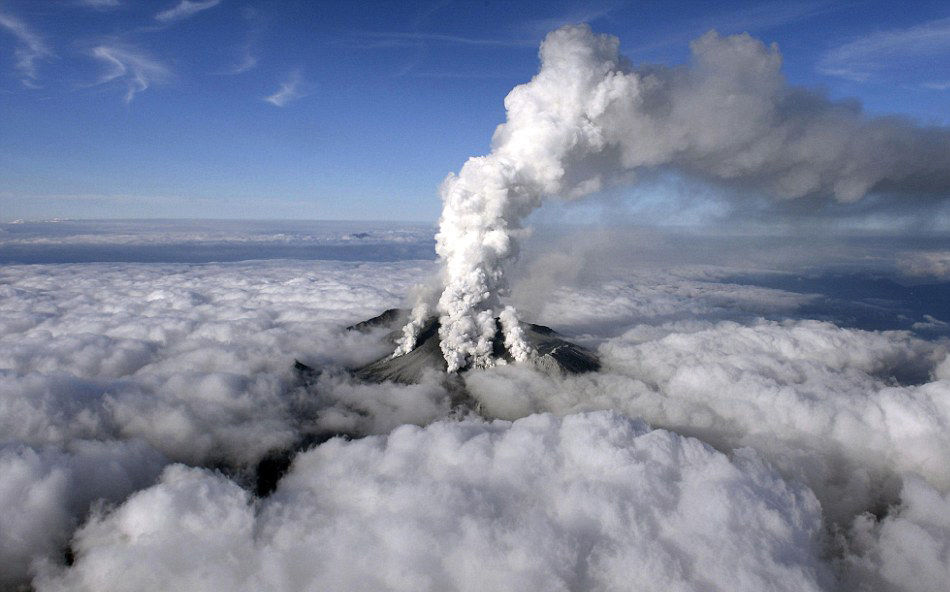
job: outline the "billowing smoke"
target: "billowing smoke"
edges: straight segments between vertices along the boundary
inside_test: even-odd
[[[442,260],[444,289],[439,300],[441,346],[451,372],[467,366],[491,366],[496,324],[507,289],[504,269],[517,253],[521,221],[549,195],[572,199],[591,194],[609,185],[634,182],[638,174],[664,168],[784,199],[825,195],[841,202],[854,202],[870,192],[945,194],[950,190],[950,132],[943,128],[924,128],[895,117],[865,117],[854,102],[833,102],[819,93],[789,86],[781,73],[781,57],[775,44],[769,47],[746,34],[723,37],[712,31],[692,42],[692,62],[682,68],[634,67],[618,51],[618,38],[594,34],[587,25],[566,26],[549,34],[540,47],[541,70],[530,82],[514,88],[506,98],[507,121],[496,129],[490,155],[469,158],[457,175],[449,174],[440,190],[444,204],[436,248]],[[529,355],[516,330],[513,309],[502,324],[506,345],[517,360]],[[428,307],[418,306],[397,355],[410,350]]]

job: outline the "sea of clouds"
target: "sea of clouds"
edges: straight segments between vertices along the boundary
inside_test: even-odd
[[[555,378],[518,365],[471,371],[464,378],[473,400],[465,406],[437,380],[416,386],[359,384],[344,371],[390,352],[381,332],[358,333],[343,327],[407,302],[407,295],[438,268],[432,259],[391,260],[386,240],[406,246],[406,235],[391,227],[365,260],[277,259],[231,262],[181,262],[172,248],[166,261],[15,264],[0,266],[0,589],[73,590],[371,590],[947,590],[950,578],[950,364],[943,311],[888,285],[947,294],[940,268],[911,264],[949,251],[940,241],[875,251],[854,242],[767,237],[725,239],[680,231],[621,229],[609,235],[534,236],[513,276],[513,300],[527,320],[549,325],[599,353],[604,366],[597,374]],[[271,494],[256,487],[263,460],[301,448]],[[134,236],[134,229],[80,230],[63,239],[47,232],[45,244],[66,244],[80,234]],[[880,291],[847,296],[837,286],[869,276]],[[867,311],[902,319],[898,328],[881,329]],[[322,370],[318,378],[293,371],[295,359]],[[431,230],[408,245],[431,251]]]

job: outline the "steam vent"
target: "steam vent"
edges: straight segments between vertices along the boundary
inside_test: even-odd
[[[394,358],[388,355],[353,371],[358,378],[372,382],[392,381],[407,384],[420,383],[424,374],[432,370],[447,372],[447,365],[439,345],[439,317],[430,317],[418,335],[416,347],[408,353]],[[557,333],[548,327],[522,322],[521,326],[526,340],[535,353],[530,363],[542,371],[559,374],[577,374],[599,370],[601,364],[595,354],[586,349],[565,340]],[[408,311],[390,308],[378,316],[351,326],[346,329],[366,332],[383,327],[390,330],[385,339],[395,347],[397,339],[402,336],[402,328],[408,316]],[[496,320],[498,327],[493,344],[494,358],[515,363],[504,346],[500,324]]]

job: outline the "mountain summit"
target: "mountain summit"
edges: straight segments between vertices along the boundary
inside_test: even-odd
[[[374,382],[392,381],[407,384],[419,383],[427,372],[435,371],[443,373],[447,372],[447,365],[439,345],[439,317],[430,317],[419,332],[415,348],[408,353],[397,357],[388,355],[353,371],[354,375],[363,380]],[[521,326],[525,339],[535,353],[529,363],[538,369],[548,373],[561,374],[577,374],[599,370],[600,362],[594,353],[565,339],[549,327],[522,322]],[[379,328],[392,328],[385,338],[395,346],[397,339],[402,336],[401,328],[408,316],[408,311],[390,308],[378,316],[348,327],[346,329],[365,332]],[[493,343],[494,357],[505,363],[515,363],[504,346],[500,324],[496,318],[498,327]]]

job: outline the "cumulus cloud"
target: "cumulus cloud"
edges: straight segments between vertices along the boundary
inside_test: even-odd
[[[221,0],[182,0],[175,6],[160,12],[155,15],[155,20],[164,23],[169,23],[189,18],[200,12],[217,6]]]
[[[440,404],[444,389],[415,387],[361,388],[327,376],[319,396],[299,390],[292,368],[295,357],[314,364],[342,367],[367,362],[385,352],[377,337],[342,331],[341,327],[398,304],[410,285],[429,268],[418,263],[384,265],[319,263],[294,265],[174,266],[100,265],[92,275],[86,267],[5,267],[0,369],[0,427],[5,436],[31,445],[64,444],[75,438],[137,437],[145,440],[174,460],[196,463],[225,462],[238,465],[252,463],[271,450],[290,447],[303,432],[322,430],[338,396],[340,409],[361,409],[359,429],[387,430],[402,422],[429,421],[449,411]],[[384,418],[375,424],[370,414],[375,396]],[[346,399],[359,399],[347,408]],[[388,277],[384,285],[375,276]]]
[[[466,383],[487,414],[508,419],[543,410],[567,414],[590,409],[614,409],[645,418],[655,425],[699,437],[725,451],[750,445],[790,477],[805,482],[816,492],[829,519],[846,524],[857,512],[897,498],[901,475],[916,472],[940,489],[950,488],[950,474],[945,461],[950,455],[950,383],[933,375],[947,353],[941,346],[898,332],[870,332],[845,329],[817,321],[758,322],[747,326],[732,322],[683,321],[666,325],[636,327],[600,346],[604,373],[561,379],[546,378],[527,368],[511,366],[466,375]]]
[[[85,517],[91,504],[100,500],[119,502],[134,491],[152,485],[166,461],[161,455],[141,442],[108,442],[76,440],[64,450],[49,447],[33,448],[27,446],[3,444],[0,451],[0,524],[0,589],[11,589],[27,580],[37,561],[62,562],[72,532]]]
[[[817,295],[748,285],[737,276],[778,261],[815,269],[814,256],[790,262],[783,240],[774,252],[740,241],[699,264],[677,245],[715,250],[674,233],[668,240],[645,234],[624,253],[613,235],[614,251],[564,252],[525,261],[525,311],[600,351],[602,372],[570,378],[541,375],[515,365],[464,374],[470,396],[464,404],[437,379],[413,386],[360,384],[342,370],[388,354],[383,333],[344,332],[341,327],[401,304],[406,292],[437,269],[434,261],[370,262],[254,261],[227,264],[119,263],[1,266],[0,276],[0,586],[45,589],[301,589],[318,588],[473,589],[627,589],[633,581],[665,589],[945,589],[946,502],[950,484],[950,361],[944,341],[923,339],[904,331],[864,331],[800,317],[822,304]],[[118,246],[167,240],[238,240],[241,231],[228,227],[141,230],[122,224],[99,226],[47,224],[50,242],[102,241],[113,235]],[[333,434],[346,434],[298,455],[272,495],[255,498],[254,467],[271,454],[316,443]],[[43,229],[26,224],[0,228],[23,248],[43,248]],[[814,245],[832,267],[865,262],[867,251]],[[345,241],[346,230],[333,226],[322,238],[285,229],[292,241]],[[304,385],[292,369],[294,358],[324,371]],[[265,223],[246,238],[277,237],[280,230]],[[894,254],[875,263],[894,272]],[[76,565],[66,567],[66,548],[72,549]],[[676,256],[660,256],[667,241]]]
[[[37,79],[37,61],[52,57],[53,53],[42,38],[34,32],[23,22],[10,14],[0,13],[0,27],[15,37],[18,44],[14,52],[16,59],[16,68],[20,71],[22,84],[29,88],[38,88]]]
[[[126,87],[125,102],[130,103],[136,94],[149,88],[151,84],[166,82],[171,76],[171,72],[164,64],[136,49],[126,46],[105,44],[94,47],[91,51],[92,57],[102,62],[106,68],[95,84],[100,85],[115,82],[122,82]]]
[[[869,515],[860,516],[853,526],[850,539],[851,553],[845,560],[848,580],[865,589],[888,591],[933,592],[945,590],[950,577],[950,493],[935,489],[919,478],[908,478],[903,485],[900,505],[880,521]]]
[[[23,584],[34,559],[60,561],[71,530],[81,522],[91,501],[103,497],[116,502],[149,483],[134,477],[144,470],[125,458],[138,456],[228,468],[238,476],[252,472],[256,463],[271,452],[291,449],[307,437],[336,433],[384,433],[404,423],[427,423],[450,414],[450,395],[437,383],[416,386],[355,384],[340,368],[365,363],[386,353],[379,336],[342,331],[342,327],[398,304],[417,277],[431,273],[428,263],[370,264],[259,262],[251,264],[193,266],[120,264],[4,267],[0,284],[0,432],[11,471],[27,471],[11,493],[0,500],[1,516],[25,516],[23,524],[0,527],[0,580]],[[304,388],[292,368],[295,358],[327,370],[317,387]],[[76,452],[84,441],[117,442],[114,457],[86,460]],[[17,496],[29,490],[43,507],[19,510],[25,502]],[[89,472],[117,485],[108,491],[81,476]],[[99,461],[112,468],[91,469]]]
[[[37,590],[141,590],[183,588],[195,590],[307,589],[311,588],[413,590],[625,590],[630,588],[691,589],[699,582],[720,590],[819,590],[826,575],[818,560],[820,513],[814,497],[804,488],[785,482],[748,450],[730,459],[699,442],[607,412],[566,417],[536,416],[513,422],[438,422],[425,428],[401,427],[388,435],[353,441],[333,440],[299,457],[273,497],[253,505],[245,492],[218,475],[177,465],[166,470],[159,485],[139,493],[113,512],[97,516],[76,535],[77,562],[71,569],[47,571],[37,583]]]
[[[745,34],[724,37],[712,31],[691,43],[691,63],[679,68],[644,66],[636,69],[619,52],[618,38],[594,34],[587,25],[563,27],[549,34],[540,47],[541,69],[531,81],[513,89],[505,99],[507,119],[494,133],[491,154],[469,158],[457,175],[451,173],[440,188],[444,204],[436,248],[443,262],[443,291],[439,301],[441,346],[450,369],[491,365],[495,320],[508,289],[506,267],[518,253],[522,220],[548,196],[579,198],[614,184],[635,182],[637,175],[672,168],[686,174],[787,200],[806,197],[830,197],[842,203],[855,202],[871,191],[923,194],[937,201],[950,189],[950,130],[918,126],[898,118],[866,117],[855,104],[834,102],[816,92],[789,86],[782,75],[779,50]]]
[[[262,99],[276,107],[283,107],[296,100],[306,96],[299,88],[302,82],[302,77],[299,71],[293,71],[280,85],[279,89],[272,94]]]

